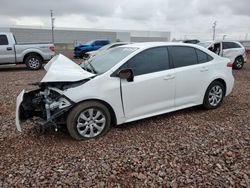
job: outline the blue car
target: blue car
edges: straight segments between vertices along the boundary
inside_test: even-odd
[[[94,40],[86,43],[82,45],[82,44],[75,47],[74,50],[74,56],[77,58],[87,58],[88,55],[85,53],[88,52],[97,50],[106,45],[111,43],[111,41],[109,40],[103,39],[105,40]]]

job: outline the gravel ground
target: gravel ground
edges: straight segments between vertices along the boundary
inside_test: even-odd
[[[250,187],[250,97],[250,65],[248,62],[242,71],[234,71],[236,81],[233,93],[225,99],[223,105],[215,110],[205,111],[198,107],[191,108],[115,127],[105,136],[95,140],[83,141],[75,141],[64,131],[55,132],[50,130],[43,134],[35,133],[32,123],[28,123],[23,133],[17,133],[15,126],[15,98],[23,88],[32,87],[27,85],[42,78],[45,73],[45,70],[35,71],[28,71],[24,66],[20,66],[0,69],[0,149],[0,187],[11,187],[15,186],[24,187],[35,186],[48,187],[79,187],[128,187],[246,187]]]

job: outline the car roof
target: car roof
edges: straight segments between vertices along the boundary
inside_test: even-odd
[[[180,43],[178,42],[143,42],[139,43],[136,43],[124,45],[123,47],[133,47],[142,49],[147,48],[153,47],[166,46],[183,46],[196,47],[197,49],[197,45],[195,44]]]
[[[201,41],[201,43],[206,42],[212,43],[221,42],[232,42],[239,43],[239,41],[229,40],[217,40],[213,41]]]

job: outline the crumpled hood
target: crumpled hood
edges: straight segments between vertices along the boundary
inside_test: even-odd
[[[41,81],[42,83],[47,82],[73,82],[82,80],[95,76],[95,74],[93,74],[84,70],[78,65],[68,58],[61,54],[59,54],[51,59],[44,67],[44,68],[47,72],[46,74]]]

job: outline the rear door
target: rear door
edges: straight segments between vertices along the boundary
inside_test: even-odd
[[[182,46],[173,46],[169,48],[171,57],[174,67],[176,78],[176,85],[175,104],[177,108],[180,107],[191,106],[201,102],[203,96],[206,89],[206,83],[208,82],[211,69],[210,65],[207,61],[213,60],[207,54],[200,50],[192,47]]]
[[[13,45],[9,43],[8,39],[6,34],[0,34],[0,63],[2,64],[15,63],[15,53]]]
[[[129,82],[126,80],[121,80],[121,89],[124,107],[125,115],[127,120],[134,120],[138,118],[154,115],[165,111],[174,107],[175,80],[174,70],[170,68],[169,57],[167,47],[156,47],[141,52],[132,58],[120,68],[131,68],[134,73],[134,82]]]
[[[238,55],[243,55],[244,53],[244,48],[242,48],[239,44],[232,42],[222,42],[223,50],[223,57],[229,58],[232,61],[230,62],[234,62],[236,57],[240,56]]]

